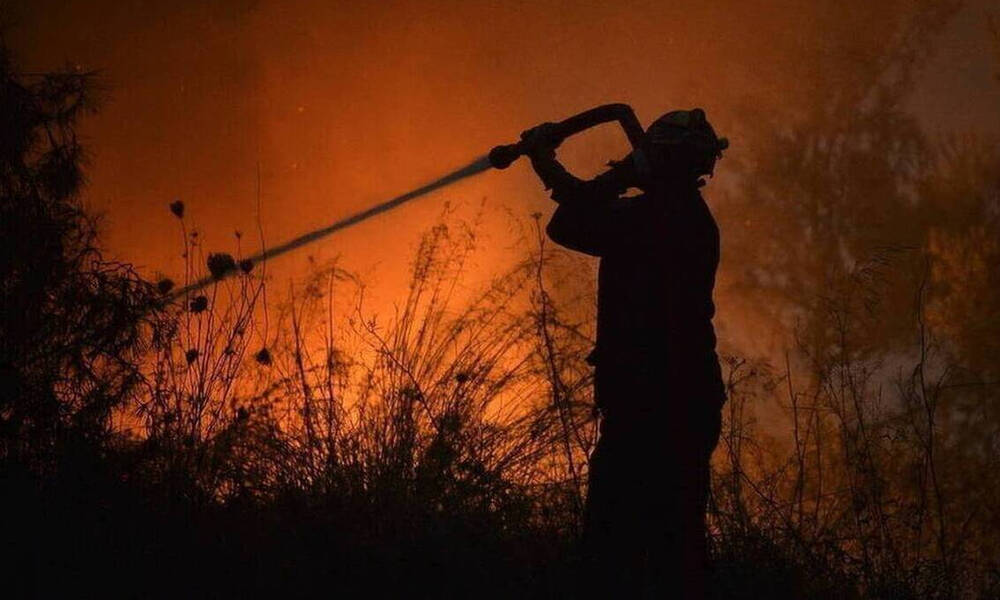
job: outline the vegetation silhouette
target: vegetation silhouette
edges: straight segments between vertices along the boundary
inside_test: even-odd
[[[574,597],[578,590],[588,477],[598,427],[592,413],[593,282],[583,258],[550,247],[536,218],[532,250],[469,302],[457,298],[478,230],[446,215],[417,248],[410,286],[397,314],[381,320],[366,310],[363,282],[335,265],[321,265],[284,295],[270,287],[266,263],[243,267],[241,251],[212,261],[228,277],[177,303],[164,303],[173,282],[146,282],[129,266],[102,258],[95,220],[82,209],[83,153],[75,133],[76,121],[95,106],[95,76],[74,69],[42,76],[21,74],[6,51],[0,64],[0,488],[7,512],[6,597],[81,595],[162,597],[299,596],[317,593],[377,597]],[[1000,593],[997,373],[1000,147],[985,134],[930,137],[906,114],[904,102],[935,35],[954,9],[952,2],[921,2],[864,62],[851,55],[809,99],[779,115],[747,109],[735,130],[747,152],[727,155],[726,167],[740,183],[713,203],[725,238],[717,290],[749,313],[743,321],[779,339],[778,354],[723,346],[720,355],[726,397],[708,501],[709,593],[721,598],[996,598]],[[211,267],[181,202],[163,210],[181,225],[188,271],[178,287],[211,275]]]

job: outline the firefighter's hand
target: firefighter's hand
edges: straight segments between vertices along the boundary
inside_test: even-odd
[[[558,134],[555,124],[546,122],[525,131],[520,136],[522,141],[528,148],[528,155],[532,158],[550,158],[554,156],[556,150],[563,140],[562,136]]]

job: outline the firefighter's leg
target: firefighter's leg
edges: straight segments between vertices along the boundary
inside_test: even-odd
[[[710,489],[710,457],[718,441],[721,425],[721,416],[716,408],[704,408],[693,420],[699,425],[691,430],[698,434],[692,439],[688,455],[689,459],[684,461],[684,482],[680,496],[681,504],[682,569],[684,586],[681,599],[700,600],[706,597],[709,562],[705,513]]]
[[[637,511],[636,496],[642,492],[636,478],[637,458],[629,441],[629,431],[620,431],[617,423],[604,422],[602,435],[597,448],[591,458],[588,496],[585,516],[584,547],[586,570],[583,579],[589,587],[587,597],[636,597],[642,578],[642,558],[645,548],[641,538],[644,527],[642,511]]]

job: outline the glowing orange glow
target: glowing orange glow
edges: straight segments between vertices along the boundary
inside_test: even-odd
[[[844,16],[835,3],[580,3],[408,2],[343,4],[313,1],[253,3],[235,0],[176,9],[117,2],[77,3],[38,2],[22,10],[23,25],[11,33],[27,67],[59,65],[65,58],[101,70],[109,88],[107,109],[83,125],[92,157],[87,203],[105,214],[105,240],[112,253],[137,264],[148,273],[161,272],[176,278],[183,268],[178,232],[166,208],[175,197],[184,200],[206,251],[234,251],[234,231],[242,231],[245,254],[256,252],[256,171],[261,173],[261,220],[269,245],[343,217],[437,177],[542,120],[554,120],[607,101],[629,102],[644,122],[674,107],[703,106],[717,128],[735,141],[707,194],[718,213],[730,162],[751,159],[755,143],[736,129],[752,110],[793,112],[838,87],[828,40],[837,39],[842,54],[862,60],[878,38],[896,27],[903,2],[878,3],[856,18]],[[437,219],[445,202],[475,207],[484,196],[491,210],[483,238],[489,251],[477,264],[484,276],[505,262],[512,239],[506,212],[523,217],[552,208],[529,168],[519,165],[450,188],[273,264],[271,273],[280,280],[301,273],[310,255],[321,260],[341,255],[341,265],[360,271],[389,300],[403,282],[417,236]],[[563,153],[570,165],[590,174],[626,147],[617,132],[605,130],[568,142]],[[735,307],[722,301],[720,320],[734,317]],[[942,114],[940,98],[916,102]],[[724,254],[721,290],[727,276]]]

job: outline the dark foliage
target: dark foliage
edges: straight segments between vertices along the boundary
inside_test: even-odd
[[[95,107],[92,74],[70,71],[35,77],[19,77],[7,52],[0,50],[0,240],[0,397],[0,456],[7,465],[17,465],[33,472],[48,472],[66,452],[63,445],[96,444],[107,437],[110,412],[130,400],[141,380],[136,360],[143,350],[143,329],[153,314],[152,287],[137,276],[128,265],[103,260],[97,247],[94,220],[83,212],[77,194],[82,183],[82,153],[73,128],[78,117]]]

